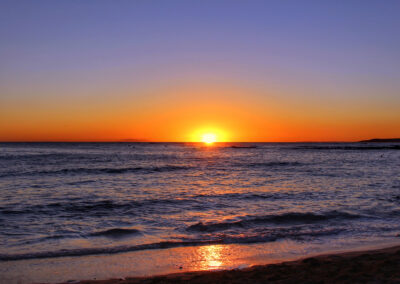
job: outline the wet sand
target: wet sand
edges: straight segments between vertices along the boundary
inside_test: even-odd
[[[400,246],[397,246],[388,248],[373,250],[342,253],[338,254],[321,255],[298,260],[274,264],[255,266],[249,268],[221,271],[212,271],[190,272],[149,277],[141,277],[121,279],[99,280],[94,280],[80,281],[79,284],[109,284],[152,283],[250,283],[400,283]]]

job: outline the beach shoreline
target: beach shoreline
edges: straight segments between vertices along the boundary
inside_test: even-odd
[[[113,284],[150,283],[244,283],[305,283],[400,283],[400,245],[376,249],[359,250],[334,253],[322,254],[310,257],[305,257],[295,260],[282,262],[273,264],[257,265],[241,269],[185,272],[145,277],[131,277],[115,279],[101,280],[83,280],[73,283],[86,284]],[[62,284],[67,284],[72,282],[65,282]]]

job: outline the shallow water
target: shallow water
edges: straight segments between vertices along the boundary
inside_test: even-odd
[[[268,244],[285,241],[294,242],[300,246],[313,244],[323,247],[342,239],[384,242],[397,238],[400,233],[400,147],[395,144],[327,143],[275,143],[219,144],[209,147],[198,144],[166,143],[0,143],[0,261],[32,259],[66,256],[87,256],[106,253],[134,252],[189,246],[228,244]],[[232,146],[255,146],[250,148],[232,148]]]

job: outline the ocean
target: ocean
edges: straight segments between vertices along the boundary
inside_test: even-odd
[[[136,252],[164,251],[184,247],[203,247],[208,245],[265,246],[286,242],[303,247],[311,244],[321,252],[326,248],[357,244],[378,244],[400,239],[400,145],[388,143],[217,143],[209,147],[199,143],[0,143],[0,263],[16,263],[23,260],[50,259]]]

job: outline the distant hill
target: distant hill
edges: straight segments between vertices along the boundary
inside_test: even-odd
[[[376,143],[393,142],[400,142],[400,138],[394,138],[384,139],[374,138],[376,139],[363,140],[359,142],[372,142]]]

